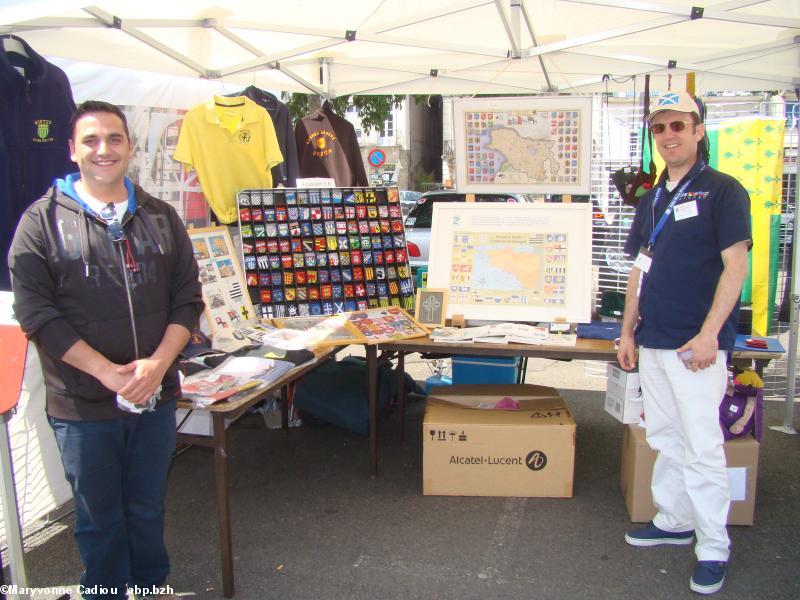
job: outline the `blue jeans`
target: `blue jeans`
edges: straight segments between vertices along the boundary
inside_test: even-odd
[[[89,600],[126,598],[126,586],[148,587],[163,584],[171,568],[163,538],[166,482],[176,442],[175,401],[160,406],[157,410],[110,420],[92,421],[69,421],[49,417],[60,451],[65,474],[71,486],[75,503],[75,536],[84,568],[80,582],[84,589],[84,599]]]

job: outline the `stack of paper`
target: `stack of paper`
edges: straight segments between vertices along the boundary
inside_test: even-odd
[[[257,379],[251,379],[216,373],[212,371],[199,373],[186,378],[182,385],[183,396],[198,406],[206,406],[228,398],[242,391],[254,389],[265,384]]]
[[[275,381],[294,367],[291,362],[257,357],[230,357],[216,368],[211,370],[202,371],[185,379],[182,384],[182,390],[185,398],[201,406],[205,406],[230,397],[243,391],[251,391],[265,386]]]
[[[493,325],[487,325],[476,327],[460,328],[446,327],[434,329],[430,335],[430,339],[435,342],[466,343],[472,342],[481,343],[494,343],[501,344],[512,343],[545,345],[574,346],[576,342],[576,336],[572,334],[551,334],[546,326],[537,326],[514,323],[501,323]]]
[[[460,328],[448,327],[435,328],[431,333],[429,338],[433,341],[442,342],[460,342],[471,341],[476,337],[481,337],[489,335],[491,326],[487,326]]]
[[[548,338],[546,344],[554,346],[575,346],[577,341],[577,334],[569,334],[559,333],[555,334],[551,333]]]

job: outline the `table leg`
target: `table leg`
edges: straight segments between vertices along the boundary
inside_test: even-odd
[[[405,382],[404,361],[405,353],[402,351],[398,351],[397,382],[397,390],[399,409],[399,419],[400,439],[401,443],[404,442],[405,405],[406,394],[405,387]]]
[[[235,592],[230,519],[230,499],[229,476],[227,448],[227,439],[224,414],[220,412],[213,412],[212,417],[214,444],[214,462],[216,486],[220,545],[223,579],[223,596],[227,598],[233,597]]]
[[[367,391],[369,407],[369,451],[370,473],[370,478],[377,478],[378,473],[377,464],[377,421],[376,416],[377,374],[377,348],[375,344],[366,345],[367,377]]]
[[[520,362],[518,367],[517,380],[517,384],[525,384],[526,375],[527,371],[528,357],[520,357]]]
[[[280,388],[281,415],[281,419],[282,429],[288,432],[289,428],[288,401],[288,384]]]
[[[753,361],[754,365],[754,369],[759,376],[763,378],[763,372],[765,367],[769,365],[770,359],[756,359]]]

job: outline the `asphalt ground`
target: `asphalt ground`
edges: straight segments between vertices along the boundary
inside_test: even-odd
[[[624,543],[623,534],[632,527],[619,486],[622,426],[602,410],[604,381],[586,373],[598,369],[580,362],[530,361],[527,382],[558,387],[577,421],[574,494],[572,499],[422,496],[421,489],[421,426],[425,399],[412,397],[407,407],[405,441],[399,440],[396,411],[382,420],[379,431],[379,478],[368,477],[367,439],[330,426],[300,426],[287,432],[266,428],[262,414],[248,414],[229,428],[232,528],[237,600],[284,599],[537,599],[628,598],[675,599],[697,597],[687,589],[695,558],[690,547],[634,548]],[[754,527],[729,527],[733,548],[725,584],[718,597],[755,600],[800,598],[800,468],[800,438],[766,428],[761,446]],[[170,583],[183,598],[222,598],[211,450],[192,447],[176,456],[168,485],[166,538],[173,563]],[[27,541],[26,566],[30,586],[40,588],[76,584],[81,567],[72,537],[72,516],[68,516]],[[411,357],[407,369],[420,381],[432,374],[430,363]],[[782,403],[766,403],[765,424],[780,425],[785,411]]]

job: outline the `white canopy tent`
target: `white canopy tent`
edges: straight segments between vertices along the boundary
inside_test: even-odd
[[[632,89],[628,76],[651,73],[653,91],[668,89],[667,76],[697,72],[697,92],[733,90],[788,90],[800,85],[800,3],[794,0],[666,0],[658,3],[633,0],[398,0],[310,0],[205,2],[201,0],[142,1],[99,0],[92,6],[81,0],[3,0],[0,4],[0,34],[13,33],[25,39],[42,55],[243,85],[252,84],[265,89],[318,93],[329,98],[349,94],[536,94],[546,92],[575,93]]]

